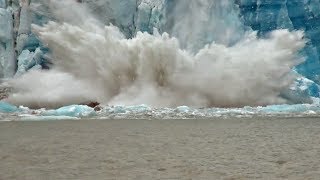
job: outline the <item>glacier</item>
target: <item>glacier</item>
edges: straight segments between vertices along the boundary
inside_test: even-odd
[[[220,32],[228,29],[221,22],[219,25],[219,18],[224,17],[220,21],[226,21],[237,27],[241,27],[233,15],[228,15],[231,13],[239,13],[245,25],[253,29],[258,31],[261,36],[273,30],[277,29],[304,30],[306,37],[310,40],[302,53],[306,57],[306,61],[297,67],[297,71],[301,74],[314,82],[319,83],[320,65],[320,40],[319,1],[315,0],[306,1],[294,0],[281,0],[277,1],[263,0],[229,0],[224,2],[238,5],[239,11],[229,10],[237,6],[223,5],[224,7],[215,6],[208,4],[202,5],[198,11],[194,12],[186,10],[190,17],[200,13],[198,19],[190,18],[193,22],[182,22],[174,26],[175,21],[179,20],[179,15],[174,13],[175,7],[178,1],[170,0],[100,0],[96,1],[90,0],[81,0],[80,2],[87,4],[95,15],[104,23],[112,23],[120,28],[127,37],[132,37],[139,31],[153,32],[153,28],[157,28],[161,32],[172,32],[174,28],[184,28],[180,26],[190,26],[196,37],[191,37],[190,41],[197,41],[197,46],[201,46],[214,41],[226,41],[222,35],[229,36]],[[33,52],[39,47],[43,48],[42,44],[38,39],[31,31],[31,24],[44,24],[53,18],[45,5],[45,1],[37,0],[14,0],[10,1],[4,0],[0,0],[0,14],[1,32],[0,40],[1,44],[0,48],[1,65],[1,77],[12,77],[18,67],[17,61],[23,50],[28,50]],[[236,40],[237,34],[242,33],[242,28],[236,28],[239,32],[229,32]],[[207,11],[220,11],[220,17],[214,17],[215,13],[208,12],[209,16],[204,14]],[[205,33],[200,35],[201,28],[203,24],[207,25]],[[177,35],[183,39],[187,39],[185,33]],[[186,3],[186,6],[197,6],[191,4],[196,2]],[[211,26],[210,22],[217,24],[216,27]],[[172,19],[172,15],[177,16]],[[200,48],[198,47],[189,47],[190,48]],[[207,8],[208,5],[213,8]]]
[[[220,39],[221,31],[228,30],[221,22],[219,25],[218,18],[224,18],[220,20],[235,24],[232,26],[241,27],[241,22],[237,22],[230,13],[239,13],[243,18],[244,24],[253,29],[258,31],[262,35],[275,29],[288,29],[292,30],[297,29],[305,31],[307,36],[310,40],[308,45],[303,52],[307,55],[307,61],[298,67],[298,72],[318,83],[319,65],[319,29],[320,25],[319,21],[319,1],[315,0],[308,1],[290,0],[271,1],[267,0],[237,0],[233,1],[229,0],[227,4],[235,4],[239,6],[239,11],[229,10],[237,7],[228,5],[218,6],[213,5],[208,1],[198,9],[198,12],[186,11],[189,16],[204,12],[199,19],[189,18],[196,21],[192,23],[198,29],[204,22],[207,26],[206,33],[197,38],[199,38],[200,45],[206,44],[212,41],[225,41]],[[132,37],[139,31],[153,32],[153,28],[157,28],[161,32],[172,32],[174,28],[181,28],[181,26],[187,26],[191,22],[182,22],[177,25],[173,26],[174,21],[179,20],[179,17],[172,18],[172,15],[179,16],[176,12],[175,7],[178,1],[170,0],[102,0],[95,1],[89,0],[82,0],[81,2],[88,5],[97,17],[104,23],[112,23],[121,28],[127,37]],[[3,44],[10,43],[6,47],[6,51],[2,50],[0,55],[9,62],[4,62],[4,66],[10,64],[10,71],[15,70],[11,66],[17,65],[8,61],[17,61],[18,56],[26,49],[33,51],[37,48],[43,45],[31,31],[31,24],[44,24],[53,18],[48,11],[48,7],[43,4],[41,0],[26,0],[22,1],[16,0],[11,1],[1,0],[0,9],[2,15],[0,19],[2,23],[1,34],[3,34],[0,39]],[[215,17],[216,13],[205,14],[206,11],[220,11],[220,17]],[[241,33],[241,28],[237,28],[238,32],[232,32],[232,38],[236,38],[237,34]],[[184,3],[188,6],[197,6],[191,3],[198,3],[196,1],[189,3]],[[217,27],[211,27],[210,22],[218,23]],[[200,36],[193,26],[188,28],[193,28],[194,33]],[[10,46],[15,46],[15,54]],[[9,72],[5,76],[13,76]],[[9,71],[9,67],[3,69]],[[207,8],[208,4],[212,8]]]
[[[319,78],[320,70],[320,22],[320,2],[316,0],[303,1],[299,0],[279,0],[275,1],[267,0],[240,0],[236,2],[239,6],[245,24],[249,26],[254,30],[258,30],[261,35],[263,35],[272,30],[277,29],[282,29],[282,28],[294,30],[295,29],[304,30],[306,38],[310,40],[305,48],[301,53],[306,56],[306,61],[296,68],[298,72],[313,81],[319,84],[320,80]]]
[[[207,0],[186,2],[173,0],[78,0],[78,4],[84,4],[89,12],[95,17],[92,21],[96,20],[103,25],[111,24],[119,28],[126,39],[135,39],[142,32],[154,35],[167,33],[178,39],[180,47],[192,55],[196,56],[200,50],[204,54],[203,46],[209,45],[213,42],[228,47],[234,47],[244,37],[249,37],[248,32],[255,31],[258,38],[267,39],[274,30],[285,29],[292,31],[302,30],[307,43],[299,52],[300,62],[295,64],[292,68],[292,74],[296,74],[296,78],[288,89],[282,90],[281,96],[288,99],[293,103],[313,103],[320,95],[320,2],[316,0],[303,1],[297,0],[228,0],[219,2]],[[32,72],[38,69],[50,69],[52,65],[50,56],[51,50],[46,42],[42,40],[34,29],[34,25],[43,26],[51,21],[66,21],[72,25],[78,26],[86,20],[85,14],[81,14],[74,9],[68,9],[74,15],[69,17],[61,16],[56,12],[51,12],[54,8],[63,10],[63,6],[58,3],[53,5],[44,0],[0,0],[0,78],[6,79],[20,77],[28,71]],[[190,111],[185,106],[179,106],[178,111]],[[199,89],[191,88],[185,84],[179,84],[183,88],[189,88],[196,91]],[[96,100],[96,98],[91,96],[80,100],[86,101],[90,98]],[[77,84],[77,87],[86,87],[82,84]],[[84,96],[80,92],[76,97]],[[206,53],[200,58],[207,58]],[[45,92],[39,90],[38,93],[45,94]],[[189,100],[185,105],[191,105]],[[193,79],[200,83],[199,79]],[[216,47],[217,51],[222,50]],[[246,61],[241,61],[244,65]],[[248,68],[253,66],[248,64]],[[256,87],[252,85],[247,87]]]
[[[0,76],[4,78],[9,78],[13,76],[15,72],[16,64],[14,45],[15,42],[13,32],[13,21],[12,16],[10,11],[4,8],[2,8],[4,4],[4,2],[3,1],[0,5],[0,56]]]

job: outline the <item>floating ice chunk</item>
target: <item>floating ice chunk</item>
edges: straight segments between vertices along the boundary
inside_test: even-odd
[[[187,106],[180,106],[176,108],[176,111],[182,113],[188,113],[190,110],[191,109]]]
[[[119,114],[126,113],[126,109],[125,106],[115,106],[115,107],[111,109],[112,110],[108,112],[114,112],[112,113]]]
[[[151,110],[152,109],[148,106],[143,104],[141,105],[133,106],[129,106],[125,109],[127,110],[135,113],[141,113],[146,112]]]
[[[273,105],[261,108],[262,112],[271,113],[298,113],[310,111],[319,111],[319,107],[311,105],[305,104],[289,105],[283,104],[285,105]]]
[[[103,112],[110,114],[128,114],[145,113],[152,110],[153,109],[148,106],[143,104],[142,105],[130,106],[120,106],[122,105],[115,106],[108,106],[103,109]]]
[[[5,113],[11,113],[19,111],[19,108],[15,106],[5,102],[1,101],[0,102],[0,112]]]
[[[96,113],[93,108],[89,107],[85,105],[70,105],[72,106],[67,106],[59,108],[60,109],[52,110],[48,110],[41,113],[42,116],[60,116],[77,117],[85,117],[92,116],[96,115]]]

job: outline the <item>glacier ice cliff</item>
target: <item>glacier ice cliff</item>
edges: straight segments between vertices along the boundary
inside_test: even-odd
[[[15,56],[14,47],[15,40],[13,34],[13,20],[12,16],[11,11],[4,8],[5,4],[6,3],[2,0],[0,4],[0,76],[4,78],[8,78],[13,76],[15,72],[16,64]]]
[[[138,31],[153,33],[155,28],[160,33],[167,32],[171,35],[178,38],[183,48],[195,53],[205,45],[215,42],[228,46],[235,44],[245,33],[248,28],[257,31],[259,37],[267,37],[272,30],[280,29],[303,30],[308,41],[305,47],[299,54],[307,60],[293,69],[301,75],[285,96],[296,97],[296,93],[308,99],[308,96],[319,97],[320,71],[320,4],[319,0],[310,0],[306,1],[296,0],[227,0],[220,3],[208,0],[187,2],[174,0],[78,0],[76,1],[87,5],[90,12],[96,16],[103,24],[111,23],[119,28],[127,38],[134,38]],[[30,69],[48,68],[50,61],[46,56],[49,50],[32,31],[31,24],[42,25],[55,18],[45,0],[0,0],[0,78],[8,78],[21,75]],[[306,102],[304,98],[295,102]],[[72,17],[77,21],[78,17]]]
[[[178,10],[174,7],[181,2],[173,0],[78,0],[82,3],[87,4],[91,11],[104,23],[111,23],[117,26],[125,33],[127,37],[131,37],[135,35],[137,31],[153,32],[153,28],[157,28],[161,32],[168,32],[170,35],[174,30],[183,26],[188,26],[192,30],[196,37],[189,37],[189,34],[172,34],[184,41],[199,41],[191,44],[200,44],[199,46],[215,41],[221,42],[230,43],[229,38],[237,39],[237,34],[243,33],[243,29],[237,19],[231,19],[236,16],[229,13],[239,13],[243,20],[244,24],[263,35],[275,29],[305,30],[306,36],[310,40],[307,46],[302,53],[306,55],[308,61],[297,67],[297,71],[313,81],[319,83],[320,68],[320,2],[316,0],[305,1],[295,0],[280,0],[276,1],[266,0],[234,0],[224,1],[228,4],[233,3],[239,6],[239,11],[229,10],[235,7],[228,5],[214,5],[208,1],[202,5],[197,5],[197,1],[193,1],[185,4],[184,13],[176,13]],[[43,45],[31,31],[31,23],[42,25],[52,18],[47,7],[42,3],[46,0],[0,0],[0,21],[1,25],[0,38],[1,45],[0,53],[2,68],[2,77],[8,77],[13,76],[13,72],[16,68],[18,58],[22,51],[26,49],[32,52]],[[222,32],[231,29],[218,21],[226,21],[234,24],[231,26],[237,27],[238,32]],[[189,20],[195,22],[187,22],[187,20],[180,22],[179,16],[190,16]],[[195,13],[189,8],[191,6],[200,6]],[[191,16],[194,16],[201,19],[196,19]],[[216,15],[219,10],[219,16]],[[200,48],[198,47],[189,47],[192,48]],[[213,22],[216,26],[212,26]]]
[[[306,1],[298,0],[279,0],[275,1],[269,0],[239,0],[235,2],[239,5],[245,24],[249,26],[254,30],[258,30],[262,35],[272,30],[284,28],[292,30],[297,29],[305,31],[306,38],[310,40],[302,53],[307,57],[305,62],[297,67],[298,72],[317,83],[320,83],[320,77],[319,79],[320,71],[320,1],[316,0],[310,0]]]

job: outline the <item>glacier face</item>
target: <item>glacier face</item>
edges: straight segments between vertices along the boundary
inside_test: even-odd
[[[0,76],[6,78],[12,77],[14,74],[16,66],[14,52],[14,40],[15,42],[13,35],[13,20],[10,11],[6,9],[2,8],[4,4],[2,0],[2,3],[0,3],[0,55]]]
[[[305,62],[297,67],[297,71],[308,78],[318,83],[320,82],[320,77],[319,79],[320,71],[320,0],[310,0],[306,1],[298,0],[279,0],[275,1],[271,0],[239,0],[235,2],[240,6],[241,14],[244,20],[245,25],[252,27],[253,30],[259,31],[261,35],[263,35],[275,29],[282,29],[284,28],[292,30],[304,30],[306,38],[308,38],[309,42],[302,53],[306,58]]]
[[[256,30],[261,37],[267,36],[270,31],[277,29],[304,30],[306,38],[310,39],[300,55],[306,57],[306,61],[295,68],[296,71],[315,83],[315,86],[320,83],[320,18],[320,4],[319,0],[311,0],[307,1],[295,0],[228,0],[219,2],[207,0],[186,2],[174,0],[77,0],[87,5],[92,13],[104,24],[111,23],[119,27],[128,38],[133,38],[138,31],[142,31],[153,33],[155,27],[160,32],[168,32],[179,39],[182,47],[192,51],[196,51],[205,45],[214,41],[226,45],[231,45],[235,42],[245,33],[246,29],[251,29]],[[0,77],[6,78],[21,74],[32,68],[47,67],[48,63],[44,56],[49,50],[38,39],[31,31],[31,24],[43,25],[53,18],[50,9],[45,0],[0,0]],[[319,96],[319,92],[317,93],[312,90],[311,96]],[[240,21],[238,17],[242,17]]]

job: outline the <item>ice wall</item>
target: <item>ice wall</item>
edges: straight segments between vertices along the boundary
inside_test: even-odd
[[[7,4],[6,0],[0,0],[0,77],[7,78],[12,77],[15,72],[16,64],[14,49],[14,42],[15,42],[13,34],[13,20],[11,12],[8,8],[7,10]]]
[[[43,67],[46,67],[42,54],[48,51],[31,31],[31,24],[42,24],[47,22],[48,17],[43,12],[47,11],[41,11],[40,1],[32,0],[34,1],[28,0],[0,0],[0,78],[10,78],[17,74],[21,74],[23,68],[23,72],[25,72],[29,69],[36,65]],[[34,60],[32,55],[37,52],[36,60]],[[37,49],[41,50],[41,53],[35,51]],[[29,51],[30,55],[26,56]],[[36,64],[32,62],[36,61]],[[21,64],[24,67],[20,67]],[[41,57],[38,55],[41,54]]]
[[[298,0],[236,0],[236,3],[240,6],[242,16],[246,25],[250,26],[254,30],[258,30],[262,36],[272,30],[285,28],[292,30],[297,29],[305,31],[305,36],[310,40],[303,52],[300,53],[306,56],[307,60],[302,64],[297,67],[297,71],[308,78],[318,83],[320,82],[320,59],[319,61],[320,53],[320,0],[307,0],[309,1]]]
[[[87,5],[92,13],[101,21],[107,24],[111,23],[121,29],[127,37],[132,37],[139,31],[144,31],[152,33],[154,27],[160,30],[162,30],[166,21],[165,16],[167,4],[167,0],[83,0],[80,2]]]

